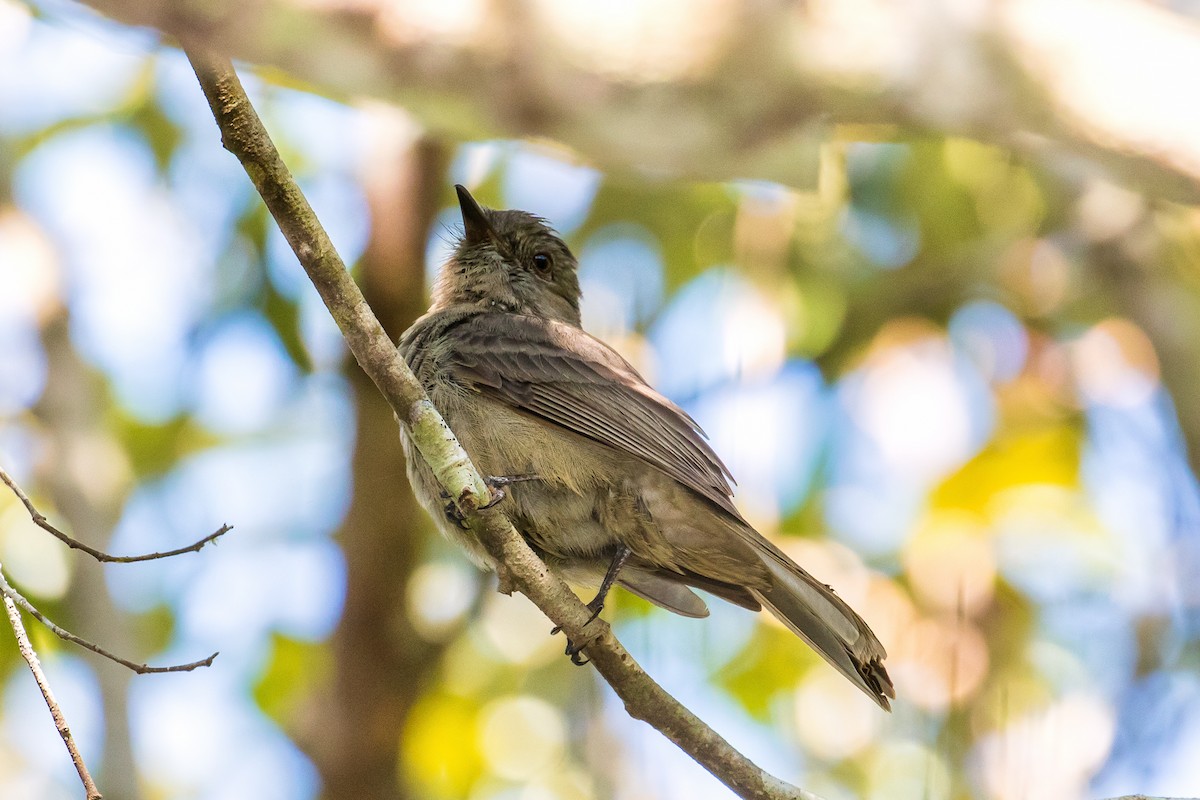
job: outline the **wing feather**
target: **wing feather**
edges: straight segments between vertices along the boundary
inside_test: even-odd
[[[731,500],[730,473],[708,444],[701,428],[687,413],[648,386],[634,368],[607,345],[572,325],[530,316],[495,313],[482,313],[465,317],[443,331],[447,345],[441,354],[442,367],[458,382],[567,429],[635,457],[654,466],[740,520]]]

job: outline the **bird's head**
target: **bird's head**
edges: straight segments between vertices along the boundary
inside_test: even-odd
[[[433,290],[433,309],[438,310],[458,305],[471,305],[559,320],[576,326],[580,324],[580,293],[576,260],[566,245],[542,219],[521,210],[493,210],[482,207],[462,185],[456,185],[465,231],[447,262],[442,267]]]

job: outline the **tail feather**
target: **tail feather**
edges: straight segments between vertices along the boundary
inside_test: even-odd
[[[895,698],[894,688],[883,664],[887,652],[864,620],[827,586],[818,581],[776,549],[764,542],[763,561],[771,577],[770,588],[751,590],[752,594],[782,622],[828,661],[833,666],[885,710],[890,710],[889,698]]]

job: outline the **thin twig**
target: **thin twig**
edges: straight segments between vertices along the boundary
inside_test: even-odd
[[[85,789],[87,800],[102,800],[102,796],[91,776],[84,760],[75,742],[64,715],[54,695],[42,670],[38,657],[31,644],[17,608],[12,598],[6,592],[4,601],[10,623],[16,637],[20,653],[28,665],[42,694],[56,726]]]
[[[26,508],[35,524],[55,537],[71,548],[81,550],[100,562],[107,563],[134,563],[167,558],[190,552],[197,552],[207,544],[215,541],[233,529],[231,525],[224,524],[215,532],[185,547],[169,551],[129,556],[115,556],[89,546],[64,533],[51,524],[44,515],[39,512],[24,492],[4,470],[0,467],[0,480],[11,489]]]
[[[774,800],[785,798],[812,800],[813,795],[775,778],[753,763],[660,687],[631,657],[601,619],[591,623],[588,608],[541,562],[499,509],[478,509],[491,499],[485,483],[376,319],[276,150],[228,60],[205,54],[184,45],[221,132],[223,145],[239,159],[343,334],[353,355],[390,403],[444,488],[457,499],[470,525],[501,568],[498,572],[529,598],[574,642],[588,642],[585,652],[634,717],[650,723],[741,797]]]
[[[153,674],[177,672],[187,672],[202,667],[209,667],[220,653],[215,652],[204,659],[184,664],[165,666],[150,666],[146,664],[139,664],[120,657],[89,641],[72,633],[53,622],[34,606],[6,580],[0,571],[0,593],[6,598],[6,602],[14,602],[22,608],[60,638],[78,645],[127,668],[138,674]]]

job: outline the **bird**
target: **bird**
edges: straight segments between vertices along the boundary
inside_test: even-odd
[[[599,588],[589,607],[596,617],[614,584],[673,613],[698,618],[710,613],[695,588],[752,611],[768,610],[885,711],[896,693],[884,665],[886,650],[866,622],[826,584],[816,579],[753,528],[733,505],[732,476],[698,425],[684,410],[651,387],[625,358],[582,328],[577,260],[546,220],[525,211],[485,209],[462,184],[455,186],[464,229],[434,281],[430,309],[399,337],[398,350],[470,457],[495,490],[498,507],[548,567],[570,583]],[[418,500],[444,534],[481,567],[495,571],[497,565],[470,530],[401,425],[408,475]],[[580,664],[579,652],[568,642],[567,652]]]

